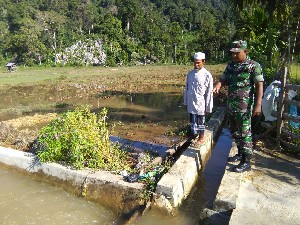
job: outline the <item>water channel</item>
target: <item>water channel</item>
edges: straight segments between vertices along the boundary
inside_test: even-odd
[[[19,225],[40,224],[46,225],[69,224],[75,225],[88,224],[107,225],[120,224],[120,218],[111,211],[98,204],[73,195],[58,188],[45,183],[36,181],[29,177],[0,165],[0,191],[1,195],[0,206],[0,225],[7,225],[15,224]],[[229,132],[224,129],[207,163],[191,193],[181,206],[176,216],[168,216],[157,211],[151,209],[142,216],[137,218],[132,224],[137,225],[198,225],[200,213],[204,207],[210,207],[214,199],[224,171],[231,143]]]

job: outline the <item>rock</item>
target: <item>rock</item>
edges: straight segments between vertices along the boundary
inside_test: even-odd
[[[70,47],[65,49],[63,52],[59,53],[56,54],[55,59],[55,63],[64,65],[69,64],[90,65],[104,65],[106,60],[106,54],[105,54],[101,40],[96,40],[94,41],[90,40],[85,41],[87,42],[83,42],[79,41],[75,44]]]

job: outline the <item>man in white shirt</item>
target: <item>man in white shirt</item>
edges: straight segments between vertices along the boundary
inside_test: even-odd
[[[195,147],[199,147],[205,143],[205,138],[204,134],[205,130],[205,117],[206,113],[211,113],[213,106],[213,91],[212,93],[213,85],[213,79],[211,73],[204,67],[205,61],[205,53],[201,52],[194,53],[194,69],[187,74],[186,83],[184,94],[184,105],[186,105],[190,118],[190,126],[192,134],[193,134],[195,138],[198,134],[198,137],[193,144]]]

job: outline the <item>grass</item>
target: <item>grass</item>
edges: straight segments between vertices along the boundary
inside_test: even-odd
[[[296,84],[300,84],[300,66],[299,62],[298,64],[293,63],[295,64],[291,64],[290,69],[290,78],[292,82]]]
[[[154,85],[164,81],[164,79],[160,80],[154,78],[159,78],[164,77],[168,79],[167,83],[178,84],[182,85],[182,79],[178,82],[178,76],[184,78],[188,71],[193,68],[193,64],[189,65],[154,65],[130,67],[57,67],[37,67],[31,68],[19,66],[15,72],[8,72],[5,67],[0,68],[0,85],[15,85],[39,83],[39,82],[46,83],[50,81],[79,81],[84,83],[89,82],[93,79],[100,79],[105,84],[112,84],[120,86],[124,80],[129,80],[132,86],[136,85],[140,81],[139,77],[143,78],[143,81]],[[206,65],[213,75],[220,75],[224,69],[226,65]],[[130,80],[130,79],[134,78],[134,80]],[[135,81],[133,85],[132,81]]]

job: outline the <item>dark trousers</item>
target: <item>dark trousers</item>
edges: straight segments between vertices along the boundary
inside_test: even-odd
[[[190,113],[190,128],[193,135],[202,134],[204,134],[205,130],[205,115],[199,115]]]

